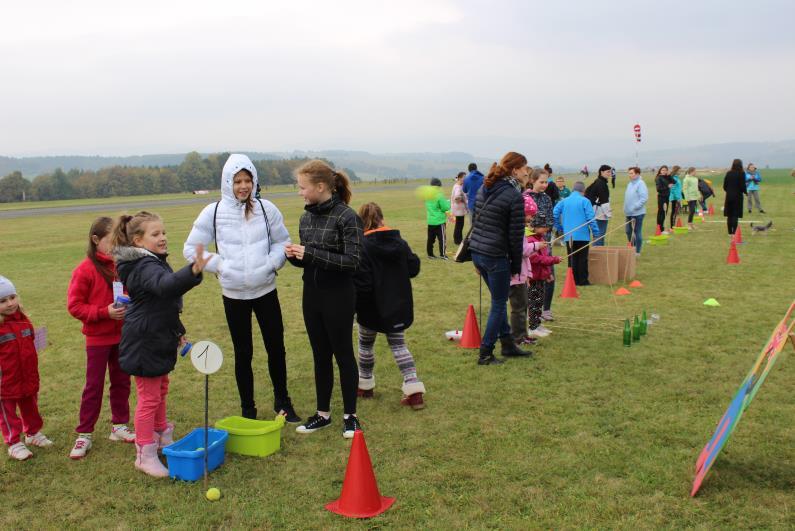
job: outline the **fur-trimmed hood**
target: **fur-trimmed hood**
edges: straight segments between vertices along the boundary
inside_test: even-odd
[[[168,255],[158,255],[144,248],[132,246],[120,246],[114,248],[112,253],[117,265],[123,262],[130,262],[135,261],[146,256],[149,256],[161,259],[166,257]]]

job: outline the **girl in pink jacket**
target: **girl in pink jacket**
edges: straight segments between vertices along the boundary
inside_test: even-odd
[[[511,334],[513,341],[518,345],[535,342],[527,338],[528,284],[527,282],[531,272],[531,256],[547,246],[545,242],[532,242],[524,237],[523,244],[523,256],[520,273],[511,277],[509,292],[509,299],[511,310],[510,318]],[[524,194],[524,203],[525,220],[528,225],[537,213],[537,206],[533,198],[526,194]]]

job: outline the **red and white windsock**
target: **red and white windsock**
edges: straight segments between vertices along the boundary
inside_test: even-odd
[[[633,128],[636,142],[639,143],[641,142],[641,125],[636,123]]]

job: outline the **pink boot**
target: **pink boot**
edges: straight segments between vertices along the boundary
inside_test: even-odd
[[[149,475],[155,477],[168,477],[168,470],[161,462],[158,457],[157,450],[157,443],[154,442],[143,446],[136,444],[137,455],[135,463],[136,468]]]
[[[162,431],[155,431],[155,435],[158,439],[158,449],[160,450],[167,446],[171,445],[174,441],[173,442],[174,423],[167,423],[166,429]]]

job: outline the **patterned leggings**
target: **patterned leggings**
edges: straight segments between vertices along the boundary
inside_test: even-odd
[[[411,383],[418,382],[417,372],[414,360],[411,353],[408,349],[405,342],[405,333],[402,331],[386,334],[388,344],[392,352],[394,358],[403,377],[404,383]],[[361,378],[371,379],[375,362],[375,356],[374,345],[378,332],[368,329],[360,324],[358,325],[359,335],[359,372]]]
[[[544,287],[545,281],[531,281],[529,285],[528,294],[528,323],[530,329],[536,329],[541,323],[540,319],[543,308],[544,296]]]

